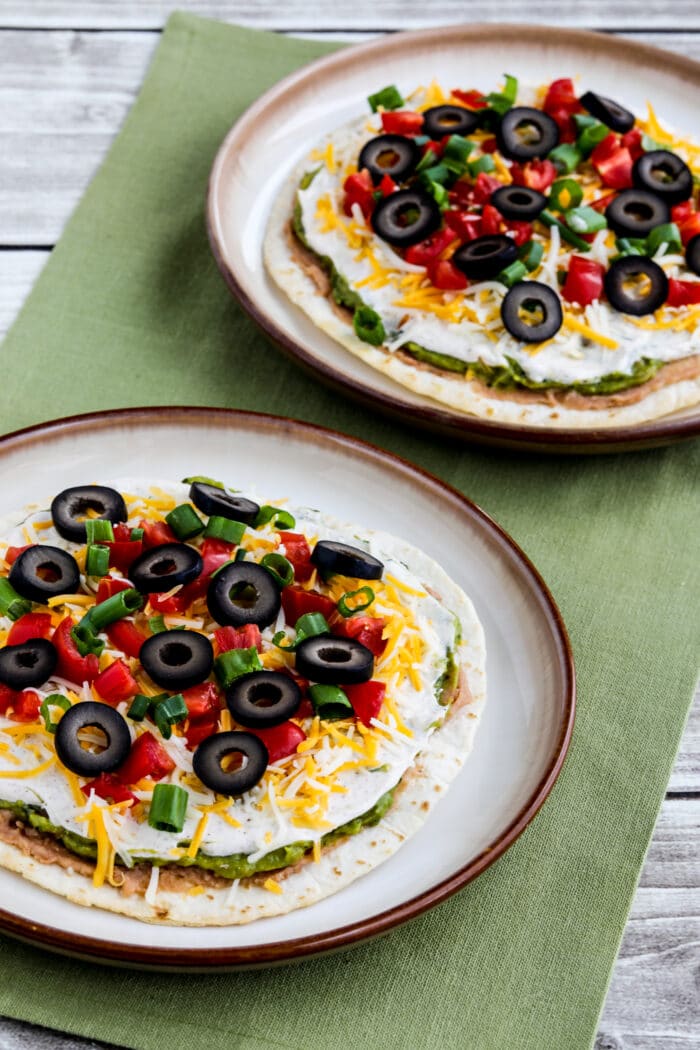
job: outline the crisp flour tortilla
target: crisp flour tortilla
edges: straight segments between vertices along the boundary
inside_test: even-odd
[[[182,890],[152,885],[146,894],[135,892],[128,894],[108,884],[94,886],[91,879],[93,861],[70,857],[51,837],[31,831],[17,843],[17,827],[0,837],[0,865],[77,904],[104,909],[148,922],[197,926],[217,926],[246,923],[263,917],[278,916],[312,904],[336,892],[392,856],[406,839],[418,831],[463,765],[471,748],[485,699],[485,647],[483,631],[472,604],[461,589],[425,552],[385,534],[365,530],[364,535],[376,540],[380,549],[386,546],[460,622],[462,639],[455,653],[460,679],[446,720],[428,738],[428,742],[404,774],[390,808],[380,822],[323,848],[318,862],[307,853],[301,861],[281,871],[264,873],[232,883],[195,868],[175,869],[182,877]],[[262,883],[270,874],[284,892],[271,892]],[[323,516],[324,535],[332,535],[334,520]]]
[[[581,395],[573,391],[490,390],[481,380],[438,370],[411,359],[408,355],[373,346],[359,339],[353,329],[351,312],[338,308],[323,283],[323,272],[293,236],[290,221],[300,180],[315,165],[307,159],[293,173],[277,197],[269,219],[264,246],[264,258],[268,272],[286,295],[324,332],[370,366],[417,394],[444,404],[462,413],[514,425],[539,426],[554,429],[613,427],[639,424],[700,403],[700,355],[690,356],[663,366],[652,380],[612,395]],[[327,138],[340,154],[356,124]]]

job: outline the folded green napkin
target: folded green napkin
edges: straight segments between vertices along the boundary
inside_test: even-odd
[[[408,457],[461,489],[497,519],[525,549],[548,581],[569,628],[578,668],[579,712],[571,753],[552,796],[527,832],[493,868],[447,903],[378,941],[324,959],[265,971],[192,977],[134,973],[70,961],[6,940],[0,940],[0,1013],[137,1048],[261,1050],[440,1047],[444,1050],[577,1050],[590,1045],[630,903],[681,733],[695,680],[700,620],[695,599],[700,589],[697,525],[700,515],[700,446],[698,442],[627,456],[562,459],[473,450],[376,417],[304,375],[264,339],[231,299],[208,251],[203,211],[208,171],[218,144],[242,110],[277,79],[329,49],[328,45],[278,37],[176,14],[170,19],[143,88],[113,148],[72,219],[2,350],[3,430],[97,408],[154,403],[229,406],[295,415],[353,433]]]

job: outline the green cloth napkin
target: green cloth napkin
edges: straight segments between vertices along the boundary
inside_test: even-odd
[[[579,713],[570,756],[552,796],[529,829],[499,862],[450,901],[378,941],[323,959],[271,970],[214,976],[147,975],[70,961],[6,940],[0,940],[0,1013],[137,1048],[229,1050],[441,1047],[480,1050],[577,1050],[590,1045],[630,903],[680,737],[697,671],[699,570],[700,445],[696,443],[623,456],[564,459],[473,450],[387,421],[334,394],[295,367],[262,337],[231,299],[212,259],[205,236],[203,207],[209,166],[224,134],[246,106],[280,77],[326,51],[330,45],[278,37],[176,14],[170,19],[143,88],[115,144],[72,219],[2,349],[2,426],[8,430],[64,414],[144,403],[230,406],[298,416],[367,438],[414,461],[460,488],[508,529],[545,575],[568,625],[578,667]]]

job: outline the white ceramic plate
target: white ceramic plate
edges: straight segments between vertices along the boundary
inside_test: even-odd
[[[315,326],[266,275],[262,257],[262,244],[272,203],[292,170],[324,135],[367,111],[367,93],[394,82],[404,92],[435,78],[444,84],[492,88],[503,71],[534,84],[580,72],[599,93],[621,98],[637,112],[645,112],[647,99],[653,99],[656,111],[679,128],[695,128],[700,101],[700,63],[620,38],[573,30],[498,24],[456,26],[395,35],[332,54],[282,80],[250,107],[224,140],[211,171],[207,212],[211,248],[228,285],[250,315],[276,343],[302,365],[336,388],[399,418],[481,443],[558,452],[613,451],[650,447],[700,433],[700,411],[697,407],[637,426],[553,430],[546,427],[510,425],[470,417],[409,391],[355,357]],[[468,61],[465,85],[465,55]]]
[[[494,522],[459,493],[407,463],[361,442],[320,428],[267,416],[207,409],[130,409],[47,424],[0,439],[0,516],[37,499],[48,498],[65,486],[128,475],[175,480],[194,474],[220,477],[237,487],[325,509],[340,518],[398,534],[434,556],[471,597],[486,632],[488,699],[472,755],[425,826],[387,862],[326,901],[291,914],[238,927],[197,929],[149,925],[104,911],[82,909],[5,871],[0,871],[0,929],[65,952],[138,965],[196,969],[255,964],[293,958],[344,945],[383,931],[443,899],[477,875],[509,846],[538,810],[559,774],[573,725],[574,699],[573,665],[565,629],[544,583],[516,545]]]

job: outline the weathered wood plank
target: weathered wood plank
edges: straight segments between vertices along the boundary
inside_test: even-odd
[[[422,0],[385,0],[380,4],[366,0],[349,5],[319,4],[311,0],[285,0],[285,4],[271,5],[262,0],[243,2],[235,0],[181,0],[178,7],[201,15],[261,28],[290,29],[383,29],[420,27],[427,23],[446,24],[462,21],[530,21],[559,25],[586,25],[592,27],[636,27],[643,23],[647,27],[674,27],[680,24],[689,28],[700,27],[700,10],[695,0],[675,0],[672,10],[663,0],[652,0],[642,7],[634,0],[582,0],[575,4],[562,4],[557,0],[542,0],[534,7],[526,9],[516,0],[502,0],[497,9],[487,0],[472,0],[467,9],[461,0],[444,0],[428,9]],[[30,4],[21,4],[14,0],[0,0],[0,26],[127,28],[153,29],[161,27],[172,8],[171,0],[34,0]]]
[[[683,737],[672,775],[668,787],[669,792],[688,793],[695,793],[700,795],[700,690],[695,699]],[[695,861],[700,864],[700,851]]]

